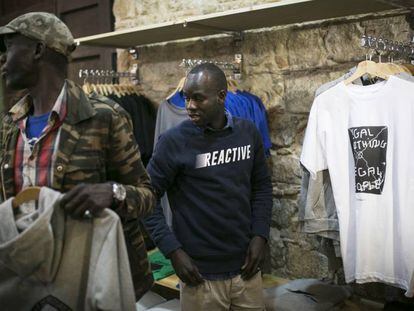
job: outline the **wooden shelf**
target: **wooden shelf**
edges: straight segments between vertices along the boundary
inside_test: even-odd
[[[187,18],[175,21],[133,28],[95,35],[76,39],[76,42],[80,45],[98,46],[124,48],[205,36],[219,34],[225,32],[238,32],[260,28],[269,27],[341,17],[362,14],[381,12],[396,9],[396,6],[377,0],[281,0],[270,4],[260,5],[223,12]]]

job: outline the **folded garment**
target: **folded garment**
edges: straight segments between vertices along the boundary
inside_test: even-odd
[[[269,288],[264,290],[264,294],[266,310],[270,311],[274,310],[281,311],[299,310],[314,311],[335,310],[335,308],[340,306],[345,300],[351,296],[352,292],[351,287],[331,284],[330,282],[322,281],[315,279],[298,279],[281,286],[274,288]]]

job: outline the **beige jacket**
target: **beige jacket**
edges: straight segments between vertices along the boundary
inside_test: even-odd
[[[48,188],[42,188],[36,212],[15,221],[10,199],[0,205],[0,301],[2,310],[48,310],[54,308],[61,310],[135,310],[135,297],[122,227],[118,216],[112,210],[105,210],[100,217],[92,219],[76,220],[66,216],[59,204],[62,194]]]

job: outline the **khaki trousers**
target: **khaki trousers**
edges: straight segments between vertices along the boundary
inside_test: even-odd
[[[180,293],[181,311],[226,311],[230,310],[234,311],[245,310],[260,311],[265,310],[263,297],[261,272],[259,272],[251,279],[245,282],[239,275],[231,279],[220,281],[211,281],[205,280],[204,283],[196,287],[191,287],[180,281]]]

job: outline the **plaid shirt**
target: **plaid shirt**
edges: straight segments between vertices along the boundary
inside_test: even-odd
[[[28,115],[32,108],[31,98],[27,95],[21,99],[12,112],[12,119],[17,122],[20,132],[17,140],[14,164],[14,177],[16,193],[29,186],[46,186],[51,187],[53,182],[53,169],[56,158],[56,151],[58,146],[60,134],[60,129],[67,112],[66,97],[66,82],[53,107],[46,126],[38,139],[30,141],[26,133],[26,127]]]

